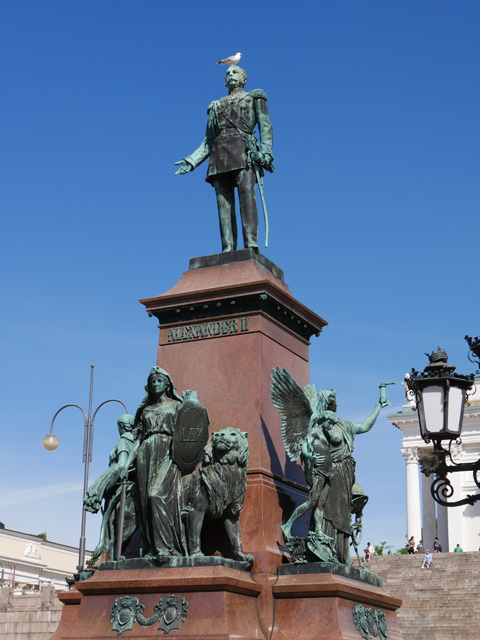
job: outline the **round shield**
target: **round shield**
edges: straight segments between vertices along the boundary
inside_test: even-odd
[[[183,398],[183,402],[178,414],[173,439],[173,458],[183,476],[192,472],[202,457],[204,448],[208,439],[208,433],[209,419],[207,409],[200,404],[196,392],[192,391],[182,393]]]

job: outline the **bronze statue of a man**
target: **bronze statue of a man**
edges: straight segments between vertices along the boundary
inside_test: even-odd
[[[176,174],[188,173],[201,164],[206,158],[210,157],[206,180],[214,187],[216,192],[223,252],[232,251],[237,249],[237,229],[234,192],[236,186],[238,191],[245,248],[258,249],[258,216],[255,192],[255,183],[263,174],[263,170],[273,171],[273,161],[272,148],[273,139],[272,128],[268,111],[266,94],[260,89],[244,92],[247,76],[244,70],[236,65],[228,67],[225,77],[225,85],[229,91],[228,95],[210,103],[208,110],[208,120],[205,138],[197,150],[176,164],[180,166]],[[260,148],[253,129],[258,126],[261,147]]]

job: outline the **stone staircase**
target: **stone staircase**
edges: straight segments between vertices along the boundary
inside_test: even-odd
[[[16,595],[12,589],[5,587],[0,590],[0,640],[49,640],[58,626],[64,605],[58,599],[53,586],[45,586],[40,593]]]
[[[423,555],[408,555],[374,556],[367,565],[370,570],[383,578],[383,586],[388,594],[402,599],[402,606],[397,612],[400,627],[404,640],[480,640],[480,552],[433,554],[433,566],[429,569],[421,569]]]

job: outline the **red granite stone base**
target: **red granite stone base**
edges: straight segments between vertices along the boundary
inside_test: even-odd
[[[354,622],[353,609],[354,605],[361,605],[366,608],[379,609],[385,614],[389,640],[402,640],[395,611],[402,605],[399,599],[388,596],[382,588],[362,583],[355,580],[334,574],[322,573],[323,574],[280,575],[272,588],[275,606],[274,629],[270,640],[338,640],[342,639],[357,640],[362,637]]]
[[[154,614],[154,608],[163,596],[178,595],[184,597],[188,604],[188,614],[177,630],[168,631],[169,640],[216,639],[243,638],[247,640],[265,640],[259,620],[258,597],[262,589],[252,578],[250,574],[220,566],[209,567],[116,571],[97,571],[89,580],[75,584],[78,592],[66,592],[58,596],[65,606],[61,622],[51,640],[95,640],[118,637],[110,617],[116,599],[127,595],[137,597],[144,607],[143,614],[147,618]],[[135,622],[130,630],[124,631],[124,637],[130,639],[158,638],[164,636],[164,632],[158,629],[158,621],[147,628]]]
[[[260,640],[338,640],[342,639],[357,640],[361,637],[354,621],[353,608],[356,604],[384,611],[390,640],[402,640],[395,613],[402,601],[387,595],[382,588],[341,576],[328,573],[281,575],[262,573],[251,574],[221,566],[98,571],[88,580],[76,584],[76,589],[58,595],[65,605],[60,625],[51,640],[96,640],[119,637],[110,617],[114,603],[119,598],[128,595],[139,599],[145,617],[152,616],[162,596],[183,596],[188,604],[188,614],[177,630],[168,631],[169,640],[221,640],[225,639]],[[136,621],[130,630],[123,632],[126,639],[163,638],[164,632],[158,629],[158,622],[144,628]]]

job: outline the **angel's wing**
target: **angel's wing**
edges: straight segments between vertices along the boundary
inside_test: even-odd
[[[312,409],[310,401],[304,391],[286,370],[278,367],[272,370],[272,386],[271,393],[272,403],[282,416],[282,435],[285,448],[290,459],[293,461],[297,460],[301,451],[301,445],[308,431]]]

